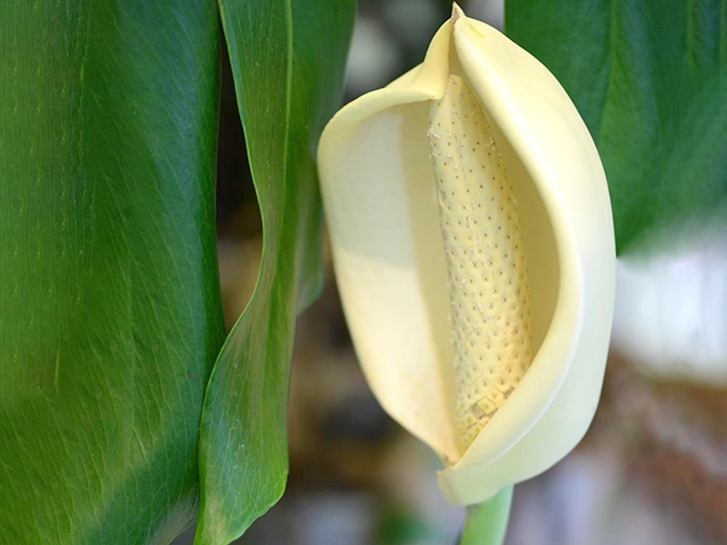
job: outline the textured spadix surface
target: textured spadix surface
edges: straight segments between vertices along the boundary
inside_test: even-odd
[[[508,175],[488,121],[476,96],[460,76],[451,76],[443,99],[431,103],[428,135],[435,177],[449,288],[454,353],[455,387],[455,429],[459,450],[464,451],[512,392],[526,372],[532,358],[531,315],[526,258],[519,231],[519,213]]]
[[[319,169],[338,283],[356,349],[373,391],[388,412],[441,456],[447,467],[439,475],[446,496],[456,503],[476,503],[489,498],[504,486],[529,478],[551,466],[575,446],[587,429],[596,408],[602,381],[613,309],[615,265],[612,219],[605,178],[596,149],[574,106],[552,75],[531,56],[494,29],[468,18],[456,7],[453,18],[436,33],[423,64],[385,88],[365,95],[342,109],[324,130],[319,149]]]

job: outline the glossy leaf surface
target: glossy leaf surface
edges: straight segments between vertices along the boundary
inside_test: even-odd
[[[217,127],[219,35],[216,9],[213,0],[105,0],[6,0],[0,7],[0,313],[0,542],[18,545],[166,544],[194,519],[198,498],[197,453],[198,427],[205,385],[224,335],[216,263],[214,213],[215,142]]]
[[[595,0],[591,2],[576,0],[506,0],[506,25],[508,35],[544,63],[557,77],[571,96],[588,125],[602,156],[611,191],[618,247],[621,251],[649,230],[679,220],[723,212],[727,203],[727,20],[727,5],[721,0],[645,0]]]
[[[202,422],[200,457],[202,502],[195,544],[206,545],[226,543],[238,536],[259,516],[278,500],[284,489],[287,475],[286,416],[290,357],[296,315],[317,295],[322,279],[320,260],[321,214],[314,159],[318,137],[324,125],[340,104],[344,65],[353,21],[353,2],[349,0],[291,0],[259,1],[219,0],[223,28],[227,40],[251,168],[261,210],[264,241],[260,275],[251,301],[230,335],[216,365],[207,392]]]

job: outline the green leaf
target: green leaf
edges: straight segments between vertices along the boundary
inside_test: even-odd
[[[0,344],[0,542],[17,545],[165,544],[194,519],[198,494],[197,459],[198,426],[205,385],[224,336],[216,263],[214,213],[214,182],[219,59],[217,13],[213,0],[3,0],[0,9]]]
[[[722,0],[601,0],[586,2],[581,0],[506,0],[506,29],[510,37],[541,60],[557,77],[573,99],[593,135],[603,160],[611,191],[618,247],[621,252],[649,230],[694,217],[724,211],[727,204],[727,33],[727,4]]]
[[[262,261],[257,286],[245,311],[231,333],[215,367],[206,395],[201,427],[200,462],[202,501],[195,544],[217,545],[231,541],[279,499],[284,489],[287,475],[286,414],[290,358],[296,314],[314,298],[320,288],[322,276],[320,262],[321,213],[314,162],[317,139],[325,123],[340,104],[344,65],[353,22],[353,0],[219,0],[224,32],[227,41],[246,140],[250,166],[260,204],[264,237]]]

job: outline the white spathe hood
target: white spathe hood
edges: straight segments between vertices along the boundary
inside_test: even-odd
[[[609,197],[603,168],[590,135],[566,92],[542,64],[499,32],[481,22],[469,19],[455,6],[454,16],[436,33],[423,63],[385,88],[370,93],[347,105],[330,121],[321,138],[318,153],[319,172],[337,280],[354,345],[372,390],[389,414],[438,453],[447,467],[439,474],[442,490],[454,503],[469,504],[484,501],[505,486],[527,479],[549,468],[571,450],[583,436],[595,414],[603,378],[613,311],[615,272],[614,236]],[[451,266],[438,198],[431,144],[431,107],[447,96],[453,76],[468,85],[490,124],[492,145],[503,162],[516,203],[530,295],[532,362],[509,395],[463,449],[456,424],[460,378],[453,362],[464,353],[453,338]]]

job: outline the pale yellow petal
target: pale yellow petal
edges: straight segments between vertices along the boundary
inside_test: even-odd
[[[387,88],[365,95],[342,109],[328,125],[321,138],[318,155],[319,172],[337,279],[348,323],[363,370],[374,393],[388,413],[445,458],[456,457],[456,449],[451,417],[453,403],[450,332],[447,316],[449,302],[446,290],[446,271],[426,135],[428,101],[442,96],[446,88],[449,71],[448,57],[452,26],[446,23],[435,36],[424,63]]]

